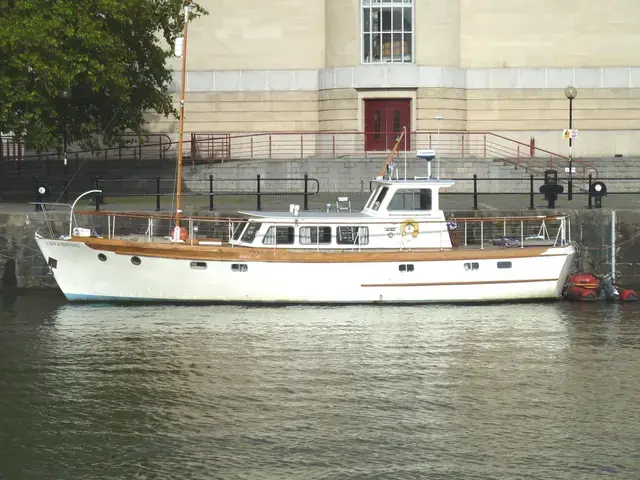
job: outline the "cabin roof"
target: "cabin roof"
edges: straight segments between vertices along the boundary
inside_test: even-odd
[[[370,219],[372,216],[359,212],[346,212],[342,213],[332,212],[328,213],[324,212],[298,211],[298,216],[291,212],[281,211],[239,211],[240,214],[260,219],[272,219],[295,220],[301,221],[308,220],[316,220],[321,219],[329,222],[333,221],[336,223],[352,220]]]

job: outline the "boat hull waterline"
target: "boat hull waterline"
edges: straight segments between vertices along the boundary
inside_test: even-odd
[[[156,245],[105,239],[57,240],[37,238],[37,242],[46,259],[61,290],[69,301],[259,303],[345,303],[441,303],[560,299],[575,253],[574,246],[512,248],[486,250],[410,251],[376,253],[360,251],[327,253],[308,252],[304,255],[275,249],[254,249],[250,252],[230,247],[190,247],[186,245],[171,245],[164,248]],[[284,259],[287,254],[299,255]]]

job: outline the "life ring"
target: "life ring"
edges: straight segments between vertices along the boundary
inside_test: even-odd
[[[403,221],[401,226],[401,230],[402,236],[406,236],[417,237],[419,233],[419,226],[416,221],[407,219],[408,220]]]

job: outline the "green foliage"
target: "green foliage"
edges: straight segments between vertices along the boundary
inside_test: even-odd
[[[99,137],[103,143],[113,144],[118,136],[126,132],[142,133],[145,128],[144,114],[151,111],[164,115],[178,117],[168,90],[171,82],[171,72],[167,67],[167,59],[172,55],[175,39],[182,35],[184,25],[183,0],[0,0],[0,132],[22,134],[28,147],[44,150],[61,144],[64,132],[69,142],[86,142]],[[207,12],[198,5],[192,4],[190,16],[191,20]]]

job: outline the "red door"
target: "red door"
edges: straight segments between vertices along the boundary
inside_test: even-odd
[[[410,129],[411,99],[370,99],[365,101],[364,109],[365,143],[365,151],[387,151],[392,149],[404,128],[402,127],[406,127],[406,149],[410,151]],[[404,138],[399,147],[400,152],[405,150],[405,142]]]

